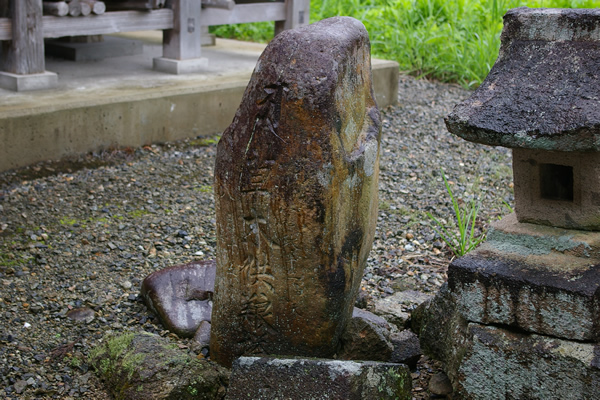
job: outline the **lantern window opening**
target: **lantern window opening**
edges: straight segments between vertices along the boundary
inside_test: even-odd
[[[574,202],[573,201],[574,197],[573,194],[573,167],[557,164],[545,163],[539,165],[540,181],[540,195],[542,199]]]

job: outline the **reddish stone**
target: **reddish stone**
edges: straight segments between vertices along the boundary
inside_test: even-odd
[[[171,331],[183,337],[193,337],[201,322],[211,320],[212,306],[212,297],[214,285],[216,264],[214,260],[207,261],[197,261],[187,264],[168,267],[150,274],[142,283],[141,295],[145,303],[159,318],[164,326]]]

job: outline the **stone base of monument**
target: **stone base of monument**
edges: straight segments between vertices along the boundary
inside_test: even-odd
[[[342,399],[346,400],[373,399],[411,399],[411,376],[408,367],[401,364],[370,362],[345,361],[318,359],[251,357],[241,357],[234,362],[226,399],[232,400],[246,398],[256,400],[287,399]]]
[[[444,362],[456,393],[462,398],[527,398],[531,399],[570,398],[600,399],[600,232],[585,232],[517,222],[513,214],[492,225],[487,241],[475,251],[452,262],[448,271],[448,285],[430,302],[424,304],[415,314],[416,328],[420,333],[421,346],[424,352]]]

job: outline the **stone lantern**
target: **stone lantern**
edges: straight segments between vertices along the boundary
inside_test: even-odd
[[[452,262],[448,270],[448,282],[425,311],[424,323],[420,326],[422,348],[444,362],[458,398],[526,398],[530,399],[569,398],[600,399],[600,10],[532,9],[523,7],[511,10],[505,16],[499,57],[487,78],[468,100],[456,106],[446,120],[449,131],[469,141],[513,148],[515,212],[492,225],[486,240],[478,249]]]
[[[446,120],[449,131],[467,140],[494,146],[512,147],[515,191],[515,208],[518,221],[576,229],[600,230],[600,10],[570,10],[517,8],[506,14],[500,54],[494,67],[485,81],[472,97],[455,108]]]

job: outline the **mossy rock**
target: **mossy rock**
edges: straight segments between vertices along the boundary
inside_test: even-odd
[[[224,398],[229,379],[230,371],[209,361],[196,359],[195,354],[180,350],[176,345],[157,335],[146,333],[129,333],[124,335],[109,337],[96,347],[90,354],[90,362],[115,399],[173,399],[220,399]]]

